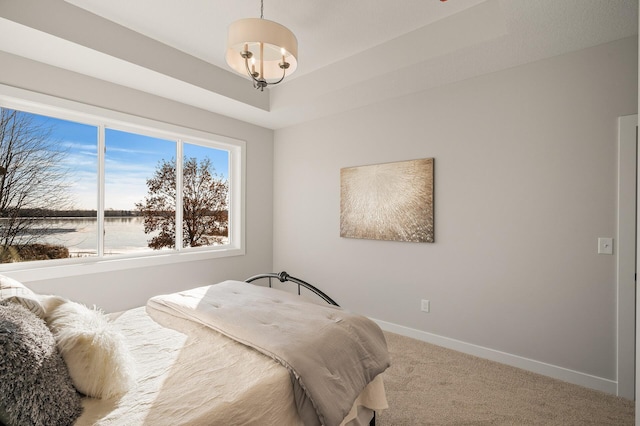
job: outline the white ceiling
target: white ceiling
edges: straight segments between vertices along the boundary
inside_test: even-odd
[[[224,62],[227,26],[236,19],[260,16],[260,0],[84,0],[3,0],[0,4],[0,50],[151,93],[262,126],[276,129],[496,71],[638,34],[638,0],[431,0],[265,0],[263,17],[283,24],[293,31],[299,42],[298,70],[290,78],[262,93],[255,91],[248,80],[232,73]]]
[[[404,0],[400,2],[388,0],[264,0],[264,19],[275,21],[289,28],[297,37],[300,48],[299,66],[293,77],[298,77],[361,52],[473,6],[486,0],[452,0],[444,3],[439,0]],[[237,19],[260,17],[260,0],[108,0],[65,0],[70,3],[222,68],[227,67],[224,59],[228,26]]]

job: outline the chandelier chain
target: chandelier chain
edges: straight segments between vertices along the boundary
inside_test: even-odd
[[[263,19],[263,0],[261,0],[261,13],[260,18]]]

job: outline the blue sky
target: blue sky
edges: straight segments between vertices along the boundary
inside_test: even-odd
[[[134,210],[136,202],[142,202],[147,192],[146,180],[152,177],[161,160],[169,160],[176,157],[176,143],[172,141],[135,134],[107,128],[105,138],[106,151],[105,158],[105,209]],[[34,119],[41,123],[52,126],[52,136],[67,152],[65,167],[69,170],[75,209],[97,209],[97,151],[98,129],[94,126],[53,118],[34,115]],[[228,152],[188,143],[184,144],[184,156],[201,159],[207,156],[211,159],[217,174],[228,177]]]

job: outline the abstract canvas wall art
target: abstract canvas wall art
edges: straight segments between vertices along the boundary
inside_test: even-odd
[[[425,158],[416,160],[343,168],[340,175],[341,193],[340,236],[350,238],[418,242],[434,242],[434,158]]]

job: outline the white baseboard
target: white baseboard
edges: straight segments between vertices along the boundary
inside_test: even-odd
[[[372,318],[383,330],[447,348],[486,359],[526,370],[560,380],[615,395],[617,391],[617,382],[615,381],[591,375],[553,365],[511,354],[453,339]]]

